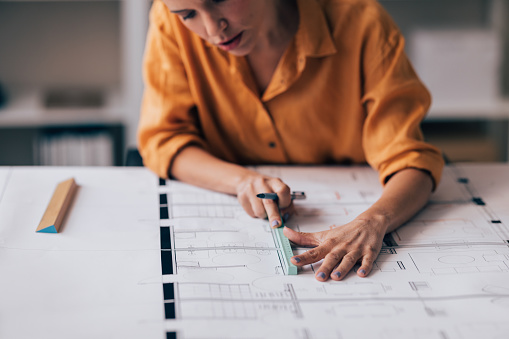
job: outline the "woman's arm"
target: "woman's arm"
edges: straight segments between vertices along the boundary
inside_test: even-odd
[[[188,146],[179,153],[174,160],[169,175],[179,180],[188,183],[204,188],[229,194],[236,195],[244,210],[252,217],[264,218],[268,217],[271,227],[277,227],[281,225],[281,218],[279,209],[275,202],[269,199],[260,199],[255,196],[259,193],[277,193],[279,198],[279,207],[281,207],[281,215],[291,214],[293,207],[291,203],[290,188],[279,179],[266,176],[238,165],[223,161],[213,156],[201,148],[194,146]]]
[[[384,235],[394,230],[403,224],[424,207],[428,200],[433,188],[433,182],[430,175],[420,170],[409,168],[394,174],[385,187],[382,195],[379,200],[350,223],[325,231],[313,233],[304,233],[285,228],[284,233],[294,243],[305,246],[317,246],[303,254],[291,258],[294,264],[300,266],[313,263],[325,259],[315,275],[316,279],[320,281],[326,281],[329,277],[335,280],[343,279],[358,261],[362,262],[357,274],[363,278],[369,274],[381,248]]]

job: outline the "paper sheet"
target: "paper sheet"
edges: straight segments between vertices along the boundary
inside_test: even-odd
[[[0,201],[0,339],[20,338],[161,338],[163,331],[161,323],[162,299],[156,178],[145,169],[97,168],[2,168],[0,173],[9,172]],[[42,234],[35,231],[57,184],[73,176],[79,186],[60,233],[56,234]]]
[[[160,221],[169,266],[164,274],[166,327],[169,333],[181,338],[337,338],[503,338],[509,329],[509,257],[507,219],[501,220],[488,205],[475,204],[473,198],[481,199],[474,187],[476,179],[483,171],[464,178],[460,168],[447,168],[442,183],[428,206],[405,226],[386,237],[384,246],[369,277],[363,279],[351,273],[342,281],[322,283],[315,280],[314,273],[321,263],[303,267],[297,276],[284,276],[267,222],[248,218],[232,197],[198,189],[170,181],[159,189],[167,204],[160,205],[167,210]],[[260,167],[259,171],[282,179],[295,190],[305,191],[309,199],[295,202],[298,213],[286,225],[297,230],[310,232],[349,222],[376,200],[382,193],[376,173],[368,168],[306,168]],[[497,195],[509,181],[506,165],[498,174],[498,192],[494,185],[489,193],[508,202],[509,196]],[[305,251],[296,247],[295,253]]]
[[[2,199],[3,193],[5,190],[8,179],[9,176],[11,172],[9,168],[7,167],[0,167],[0,203]]]
[[[509,256],[508,239],[509,165],[466,166],[447,168],[443,181],[427,207],[407,224],[385,238],[385,244],[369,277],[362,279],[351,273],[343,281],[322,283],[315,280],[314,273],[320,263],[304,267],[297,276],[284,276],[267,220],[251,219],[239,206],[235,197],[203,190],[173,181],[161,182],[145,169],[101,168],[0,168],[0,338],[215,338],[358,338],[391,339],[424,338],[451,339],[506,338],[509,328]],[[299,213],[288,222],[289,227],[303,231],[315,231],[350,221],[378,198],[382,191],[375,171],[365,167],[335,167],[317,168],[259,167],[258,171],[283,178],[294,190],[305,191],[309,199],[295,202]],[[60,234],[36,234],[35,230],[57,183],[73,176],[80,186]],[[295,254],[306,249],[294,248]]]

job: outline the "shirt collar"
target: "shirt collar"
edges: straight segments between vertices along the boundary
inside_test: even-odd
[[[324,12],[319,3],[315,0],[297,0],[300,19],[299,27],[295,37],[300,52],[309,57],[321,57],[331,55],[337,52]]]

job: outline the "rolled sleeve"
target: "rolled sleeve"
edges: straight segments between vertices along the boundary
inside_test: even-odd
[[[171,23],[168,19],[168,10],[161,1],[155,1],[150,13],[150,24],[144,56],[143,71],[145,87],[138,130],[138,147],[145,166],[149,168],[162,178],[167,178],[174,159],[181,150],[191,144],[206,148],[206,143],[203,138],[196,105],[190,92],[185,70],[181,60],[178,45],[171,31]]]
[[[365,87],[365,94],[362,99],[366,109],[366,119],[363,129],[363,145],[367,162],[379,172],[380,183],[385,184],[390,176],[397,172],[407,168],[415,168],[423,170],[430,174],[434,182],[434,187],[439,184],[444,163],[440,150],[424,141],[420,128],[420,123],[424,118],[430,105],[431,99],[430,94],[418,78],[404,52],[404,40],[398,30],[385,27],[381,31],[388,35],[385,39],[379,39],[370,46],[370,42],[367,43],[367,56],[364,66],[366,76]]]

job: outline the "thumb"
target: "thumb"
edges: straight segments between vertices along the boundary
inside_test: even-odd
[[[308,247],[314,247],[319,245],[320,243],[316,237],[314,233],[297,232],[290,228],[286,227],[284,227],[283,232],[286,237],[292,242],[295,244]]]

